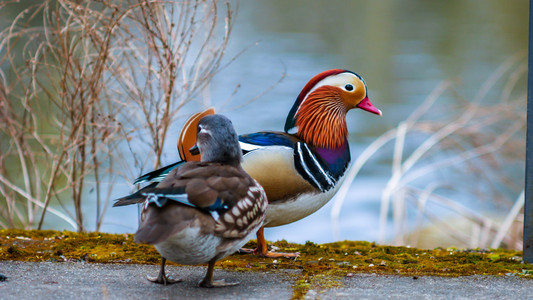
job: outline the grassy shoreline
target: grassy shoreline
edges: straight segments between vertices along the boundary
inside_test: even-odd
[[[342,278],[350,277],[358,273],[393,274],[404,276],[428,276],[509,275],[529,278],[533,272],[533,265],[522,263],[522,252],[502,249],[461,249],[450,248],[422,249],[381,245],[369,242],[357,241],[346,241],[323,244],[310,243],[298,244],[280,241],[272,243],[281,252],[299,252],[301,256],[297,260],[260,258],[252,255],[232,255],[218,262],[216,268],[243,272],[248,271],[263,271],[279,269],[301,269],[300,274],[296,275],[293,286],[294,298],[300,298],[310,289],[319,290],[342,285]],[[66,231],[36,230],[10,230],[0,230],[0,261],[9,260],[43,262],[73,262],[139,264],[159,264],[159,255],[152,245],[138,244],[133,241],[133,234],[79,233]],[[255,241],[250,241],[246,247],[255,247]]]

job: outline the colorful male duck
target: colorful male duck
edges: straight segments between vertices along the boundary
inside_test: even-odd
[[[202,287],[218,287],[239,284],[213,280],[213,269],[216,261],[235,252],[251,238],[262,225],[268,202],[264,191],[258,183],[244,171],[241,165],[242,154],[237,135],[229,119],[221,115],[210,115],[201,119],[198,126],[197,147],[192,147],[191,152],[198,151],[201,155],[201,162],[188,162],[170,172],[157,186],[144,190],[142,195],[145,199],[141,213],[141,223],[135,235],[135,242],[153,244],[162,257],[161,269],[157,277],[148,279],[154,282],[165,284],[179,281],[166,276],[164,268],[167,259],[180,264],[199,264],[208,263],[208,269],[205,277],[198,285]]]
[[[347,138],[348,133],[346,121],[346,113],[353,108],[359,108],[378,115],[383,114],[368,99],[366,85],[362,77],[351,71],[340,69],[333,69],[321,73],[312,78],[301,91],[287,117],[285,125],[285,132],[261,132],[238,136],[244,154],[243,168],[262,185],[266,192],[269,203],[264,227],[274,227],[291,223],[310,215],[328,202],[336,193],[342,182],[350,161],[350,153]],[[280,253],[268,252],[262,226],[257,233],[258,246],[253,252],[264,257],[295,257],[298,253]],[[134,183],[161,180],[172,169],[182,163],[178,162],[139,177]],[[137,193],[117,201],[114,205],[125,205],[138,202]],[[190,118],[187,124],[191,123],[202,114]],[[191,140],[194,132],[184,134]],[[192,160],[197,158],[186,157],[182,155],[182,159]],[[182,132],[181,141],[187,140]],[[296,133],[288,132],[296,127]]]

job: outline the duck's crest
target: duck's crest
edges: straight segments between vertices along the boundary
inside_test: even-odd
[[[284,129],[287,134],[290,130],[295,127],[296,123],[296,118],[295,116],[297,111],[303,101],[308,94],[320,81],[329,76],[338,74],[348,72],[352,73],[359,77],[360,76],[348,70],[342,69],[332,69],[320,73],[313,77],[304,87],[301,91],[296,100],[287,117]]]

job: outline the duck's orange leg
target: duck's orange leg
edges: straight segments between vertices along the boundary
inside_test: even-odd
[[[266,241],[264,237],[264,227],[262,227],[256,232],[257,240],[257,245],[256,249],[247,249],[241,248],[238,253],[252,253],[260,257],[273,258],[278,258],[282,257],[289,258],[295,258],[299,256],[299,253],[290,253],[272,252],[268,251],[267,245]]]

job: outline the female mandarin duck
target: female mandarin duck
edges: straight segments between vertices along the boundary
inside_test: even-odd
[[[233,253],[251,238],[262,225],[268,203],[264,191],[258,183],[244,171],[241,165],[242,154],[237,135],[229,119],[220,115],[211,115],[201,119],[198,126],[197,145],[191,151],[198,150],[201,155],[201,162],[188,162],[173,170],[155,187],[145,189],[142,194],[145,199],[141,213],[141,222],[134,241],[154,245],[162,257],[161,269],[158,277],[148,279],[154,282],[166,284],[178,281],[166,277],[164,268],[166,259],[182,264],[199,264],[208,263],[208,269],[205,277],[198,285],[202,287],[216,287],[239,284],[213,280],[213,268],[216,261]]]
[[[301,91],[287,117],[285,125],[285,132],[260,132],[240,136],[239,141],[244,154],[243,168],[262,185],[266,192],[269,203],[264,227],[274,227],[291,223],[310,215],[328,202],[336,193],[342,182],[350,161],[350,153],[347,138],[348,133],[346,121],[346,113],[353,108],[359,108],[378,115],[383,114],[368,100],[366,84],[360,75],[347,70],[333,69],[321,73],[312,78]],[[254,252],[265,257],[295,257],[298,253],[268,253],[262,227],[257,232],[258,245]],[[179,162],[139,177],[135,183],[160,180],[172,169],[183,162]],[[124,205],[135,203],[136,194],[118,200],[114,205]],[[214,111],[207,111],[190,118],[186,125],[194,124],[196,118]],[[187,139],[183,130],[181,144],[190,143],[193,135]],[[184,155],[180,148],[180,156],[185,160],[194,160],[199,158]],[[296,133],[288,133],[296,127]]]

